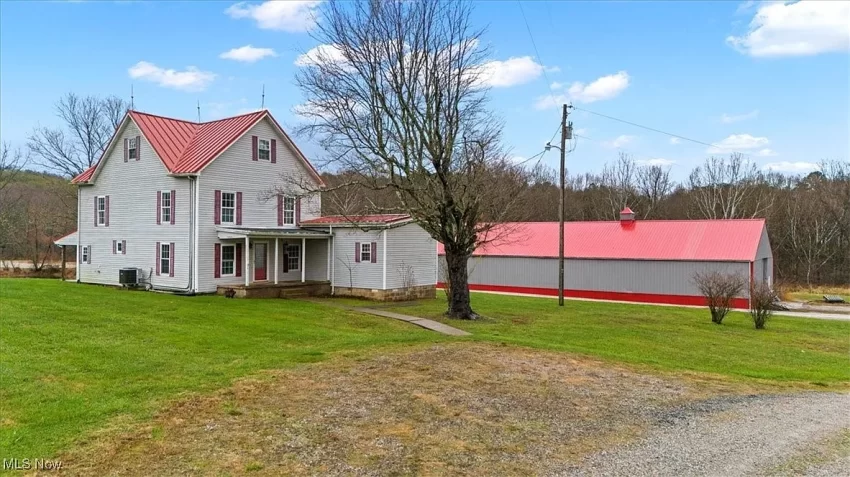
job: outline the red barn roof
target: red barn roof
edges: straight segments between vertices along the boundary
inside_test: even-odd
[[[199,172],[229,146],[245,133],[249,128],[266,116],[270,119],[296,151],[296,156],[301,158],[312,173],[321,183],[321,178],[318,173],[267,110],[263,110],[219,120],[199,123],[149,114],[131,110],[126,115],[134,121],[170,173],[177,174],[190,174]],[[97,168],[96,164],[73,179],[72,183],[85,183],[91,181]],[[105,150],[105,155],[112,145]]]
[[[739,220],[651,220],[623,223],[619,221],[569,222],[565,224],[565,256],[569,258],[710,261],[753,261],[765,226],[765,219],[743,219]],[[505,223],[510,229],[505,236],[476,250],[474,256],[508,256],[549,258],[558,257],[558,222]],[[443,247],[440,243],[438,253],[444,254]]]

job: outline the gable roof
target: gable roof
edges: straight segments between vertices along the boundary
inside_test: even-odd
[[[123,128],[128,118],[135,122],[168,171],[173,174],[193,174],[201,171],[254,125],[267,116],[284,139],[295,150],[295,156],[301,159],[310,172],[321,184],[325,184],[316,170],[267,110],[263,110],[223,119],[200,123],[165,117],[131,110],[127,114],[97,164],[72,179],[72,183],[88,183],[94,178],[96,171],[106,154],[115,146],[114,142],[118,131]]]
[[[565,256],[569,258],[596,259],[674,260],[695,261],[754,261],[765,224],[764,219],[741,219],[737,220],[654,220],[621,222],[617,221],[565,222]],[[535,222],[531,223],[511,223],[503,225],[510,228],[505,237],[477,249],[473,256],[506,256],[552,258],[558,257],[559,229],[557,222]],[[444,249],[440,243],[438,252],[443,255]]]

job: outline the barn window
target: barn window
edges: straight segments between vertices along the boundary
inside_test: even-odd
[[[360,262],[370,262],[372,254],[371,243],[362,243],[360,253]]]

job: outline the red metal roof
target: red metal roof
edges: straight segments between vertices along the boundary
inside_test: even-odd
[[[565,224],[565,257],[573,258],[717,261],[753,261],[765,226],[765,219],[744,219],[740,220],[651,220],[623,223],[619,221],[569,222]],[[549,258],[558,256],[558,222],[504,223],[509,230],[503,232],[506,236],[476,250],[474,256],[516,256]],[[437,252],[444,254],[442,243]]]
[[[309,169],[322,184],[322,179],[314,168],[298,149],[266,109],[250,113],[214,121],[199,123],[154,115],[130,110],[128,114],[138,126],[169,172],[176,174],[195,173],[199,172],[252,126],[264,117],[268,117],[280,130],[287,141],[294,147]],[[84,183],[90,181],[96,169],[96,165],[74,178],[72,183]]]
[[[378,214],[372,215],[353,216],[349,217],[339,215],[318,217],[318,218],[302,221],[300,225],[325,225],[348,224],[355,224],[359,225],[368,224],[392,224],[410,219],[410,216],[405,214]]]

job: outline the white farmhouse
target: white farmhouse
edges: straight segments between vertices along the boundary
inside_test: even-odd
[[[313,193],[268,196],[287,175],[322,186],[321,177],[268,111],[263,110],[216,121],[198,123],[131,111],[125,116],[96,166],[72,179],[78,187],[78,232],[62,241],[77,244],[77,282],[111,285],[134,283],[149,289],[189,294],[233,291],[238,296],[293,296],[313,293],[354,295],[382,299],[434,296],[437,277],[436,243],[405,215],[382,215],[359,217],[321,217],[321,195]]]

